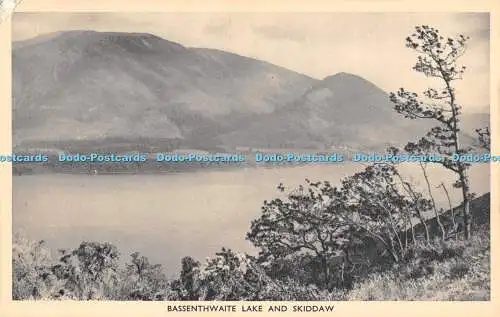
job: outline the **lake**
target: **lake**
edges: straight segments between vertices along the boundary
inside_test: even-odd
[[[244,168],[236,170],[214,170],[189,173],[146,175],[100,175],[96,176],[57,174],[25,175],[13,177],[13,231],[24,231],[31,239],[43,239],[54,251],[58,248],[73,248],[83,241],[107,241],[117,246],[122,254],[122,259],[128,260],[131,253],[137,251],[149,258],[151,262],[163,264],[168,274],[178,274],[181,257],[189,255],[201,261],[219,251],[222,246],[252,253],[256,251],[245,239],[245,234],[249,229],[251,220],[259,216],[262,202],[281,196],[275,187],[280,183],[296,187],[307,178],[312,181],[328,180],[335,184],[342,178],[350,175],[363,168],[361,164],[351,162],[340,164],[313,165],[288,168]],[[490,191],[490,172],[488,164],[476,164],[470,171],[472,189],[479,195]],[[460,192],[449,184],[450,174],[441,167],[429,167],[428,172],[434,187],[444,180],[455,204],[460,201]],[[401,166],[403,173],[412,177],[414,182],[424,185],[420,170],[414,165]],[[435,189],[437,203],[445,209],[448,205],[446,198],[439,189]]]

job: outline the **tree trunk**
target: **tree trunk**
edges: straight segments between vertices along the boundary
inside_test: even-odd
[[[409,249],[408,248],[408,229],[407,229],[409,222],[408,223],[408,218],[405,218],[404,225],[404,236],[405,250]]]
[[[398,171],[396,174],[400,181],[403,188],[411,197],[415,205],[415,210],[424,228],[425,232],[426,242],[429,243],[430,239],[430,237],[427,225],[424,218],[419,209],[418,204],[418,198],[416,194],[413,190],[410,183],[403,180],[402,176],[401,176]],[[408,215],[409,222],[411,227],[412,238],[412,242],[413,244],[417,243],[414,224],[413,225],[412,219],[413,215],[411,210],[409,210]]]
[[[428,190],[429,195],[431,199],[433,210],[435,214],[436,220],[440,229],[442,238],[443,242],[444,241],[446,237],[446,232],[444,227],[441,221],[440,216],[437,209],[434,197],[433,196],[429,179],[427,174],[426,169],[422,162],[419,162],[424,175]]]
[[[320,258],[323,272],[325,276],[324,277],[323,287],[324,289],[328,289],[330,285],[330,279],[331,279],[330,275],[330,271],[327,259],[324,257],[322,257]]]
[[[411,232],[412,236],[411,234],[412,241],[411,239],[412,244],[415,244],[417,241],[415,233],[415,230],[413,222],[411,218],[413,216],[410,214],[409,213],[408,218],[411,230]]]
[[[470,197],[468,180],[467,173],[466,169],[462,167],[459,171],[460,179],[462,188],[463,202],[463,210],[464,232],[464,236],[466,240],[470,239],[472,232],[472,219],[470,209]]]
[[[430,241],[430,236],[427,224],[425,219],[419,207],[418,206],[418,198],[416,194],[411,187],[410,183],[404,182],[405,185],[409,192],[410,192],[415,203],[415,209],[417,213],[417,215],[424,228],[426,242],[429,243]]]
[[[452,226],[452,233],[455,237],[457,236],[456,233],[457,227],[455,215],[454,211],[448,191],[444,183],[443,182],[439,185],[442,187],[444,191],[448,201],[451,218]]]

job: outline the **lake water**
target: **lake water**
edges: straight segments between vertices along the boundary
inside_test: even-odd
[[[336,164],[271,169],[253,168],[234,170],[217,170],[178,174],[138,175],[102,175],[96,176],[52,174],[13,177],[13,231],[23,231],[32,239],[44,239],[51,248],[74,248],[82,241],[107,241],[117,246],[122,254],[122,258],[128,260],[131,253],[137,251],[150,258],[151,262],[164,264],[168,274],[177,274],[182,256],[191,255],[200,261],[212,255],[224,246],[252,253],[256,250],[245,239],[245,234],[249,229],[251,220],[259,216],[262,202],[281,196],[276,187],[280,182],[296,187],[307,178],[313,181],[328,180],[335,184],[342,178],[362,169],[359,163]],[[470,174],[472,188],[478,194],[489,192],[489,165],[481,164],[473,167]],[[441,168],[429,168],[429,174],[434,187],[444,180],[455,204],[460,200],[460,192],[449,185],[450,174]],[[414,182],[424,185],[420,172],[415,166],[402,168],[406,175],[411,175]],[[436,199],[443,208],[448,207],[447,199],[436,189]]]

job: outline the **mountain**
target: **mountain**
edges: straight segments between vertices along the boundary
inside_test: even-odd
[[[489,114],[481,113],[469,113],[471,114],[463,115],[461,118],[461,122],[463,132],[471,135],[475,136],[476,134],[475,130],[479,128],[483,128],[487,126],[491,126],[490,121],[490,116]]]
[[[259,120],[250,121],[239,129],[220,136],[221,143],[235,146],[245,141],[244,145],[251,147],[264,147],[279,148],[284,147],[315,148],[324,146],[339,148],[349,148],[377,150],[383,150],[389,145],[403,145],[410,141],[416,141],[432,128],[434,122],[427,120],[412,120],[406,119],[395,111],[393,103],[389,99],[388,94],[372,83],[356,75],[342,72],[326,78],[318,82],[302,96],[285,107],[281,107],[272,113],[260,116]],[[489,114],[468,114],[461,117],[462,125],[461,139],[468,144],[474,144],[475,134],[475,129],[489,125]]]
[[[389,144],[402,144],[422,135],[430,128],[421,122],[404,119],[394,111],[387,94],[371,82],[353,74],[341,73],[319,80],[255,59],[213,49],[186,47],[151,34],[84,31],[66,31],[46,35],[13,44],[13,142],[16,148],[44,146],[64,148],[78,143],[85,148],[94,143],[105,148],[111,144],[154,144],[166,140],[177,140],[176,146],[199,148],[233,148],[242,146],[262,148],[309,148],[322,149],[336,147],[383,149]],[[470,125],[475,126],[478,118],[471,118]]]
[[[13,90],[14,102],[13,111],[14,143],[30,140],[87,139],[115,137],[174,138],[185,138],[195,134],[198,128],[204,128],[205,133],[217,133],[220,123],[230,118],[243,117],[250,114],[270,112],[301,95],[315,80],[311,78],[261,61],[216,50],[189,48],[149,34],[137,34],[84,31],[69,31],[16,44],[13,50]]]
[[[285,146],[300,147],[315,147],[323,145],[333,146],[362,147],[379,146],[386,144],[403,143],[424,134],[427,130],[423,123],[407,120],[402,120],[402,116],[395,112],[387,94],[372,83],[356,75],[345,73],[339,73],[328,77],[318,82],[304,94],[290,104],[249,123],[245,128],[219,136],[223,143],[235,145],[245,139],[248,146],[258,146],[265,143],[268,147],[281,147]]]

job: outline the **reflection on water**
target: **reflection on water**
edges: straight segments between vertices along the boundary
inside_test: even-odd
[[[342,178],[362,169],[357,162],[339,165],[322,165],[275,169],[251,168],[238,170],[159,175],[108,175],[98,176],[76,175],[38,175],[13,177],[13,219],[14,231],[24,230],[32,239],[45,239],[52,248],[76,247],[83,240],[106,241],[115,244],[122,252],[122,258],[128,260],[128,255],[136,250],[150,258],[152,262],[164,264],[169,273],[177,272],[182,256],[189,255],[201,260],[219,250],[223,246],[249,252],[255,251],[244,238],[252,220],[259,215],[262,202],[279,196],[276,186],[281,182],[286,185],[297,186],[307,178],[313,181],[328,180],[335,184]],[[489,192],[489,165],[482,164],[473,167],[470,174],[472,187],[477,194]],[[434,188],[442,181],[450,184],[450,173],[438,167],[429,167],[429,174]],[[412,176],[414,182],[424,185],[419,168],[414,165],[403,167],[404,174]],[[444,208],[448,206],[447,199],[436,188],[436,201]],[[460,200],[460,192],[447,185],[455,204]]]

